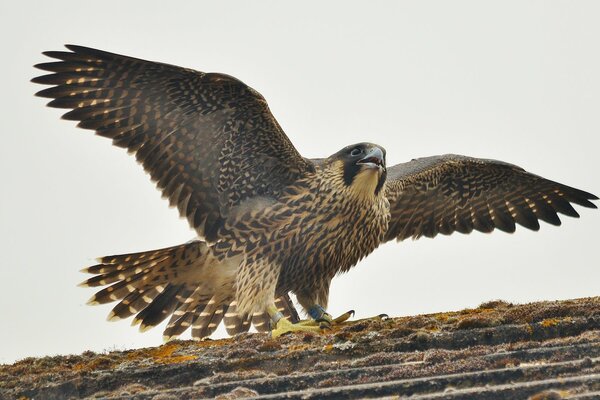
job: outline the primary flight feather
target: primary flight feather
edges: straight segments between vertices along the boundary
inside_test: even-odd
[[[108,318],[114,320],[131,317],[145,330],[171,317],[164,333],[166,338],[176,337],[191,327],[193,338],[207,337],[223,321],[230,335],[247,331],[252,323],[260,332],[274,328],[274,335],[297,330],[314,331],[349,318],[349,313],[334,320],[326,311],[331,280],[337,273],[347,271],[386,240],[454,233],[490,232],[497,228],[512,233],[516,224],[538,231],[540,220],[559,226],[558,213],[578,217],[571,203],[595,209],[595,195],[533,175],[516,166],[498,161],[451,155],[423,158],[386,168],[384,148],[368,142],[348,146],[325,159],[312,160],[301,157],[279,125],[260,94],[234,77],[217,73],[205,73],[166,64],[148,61],[69,44],[67,50],[43,53],[57,61],[35,65],[49,74],[34,78],[33,82],[52,86],[36,94],[50,99],[50,107],[70,109],[62,118],[79,121],[78,126],[93,130],[134,155],[163,193],[197,233],[197,239],[171,248],[101,258],[99,264],[84,269],[95,276],[83,282],[82,286],[106,286],[90,299],[91,305],[118,301]],[[313,321],[300,322],[288,294],[293,293]]]

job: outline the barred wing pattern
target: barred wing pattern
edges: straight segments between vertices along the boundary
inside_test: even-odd
[[[554,225],[562,224],[557,213],[575,217],[579,216],[570,203],[592,208],[597,207],[589,201],[599,199],[591,194],[532,174],[517,166],[499,161],[473,158],[457,155],[444,155],[417,159],[389,168],[386,195],[390,203],[391,220],[385,240],[427,237],[434,237],[439,233],[448,235],[456,231],[467,234],[473,231],[490,232],[496,228],[506,232],[515,232],[515,222],[534,231],[539,229],[539,219]]]
[[[142,60],[79,46],[66,45],[70,52],[51,51],[43,54],[60,61],[39,64],[35,67],[53,73],[32,79],[36,83],[54,85],[37,93],[38,96],[54,99],[47,104],[52,107],[71,109],[62,118],[79,121],[78,127],[95,130],[98,135],[110,138],[116,146],[123,147],[135,155],[161,191],[189,222],[199,235],[209,241],[216,241],[219,230],[231,209],[246,199],[256,196],[277,196],[278,191],[315,167],[301,157],[271,114],[265,100],[260,94],[237,79],[224,74],[200,72],[171,65]]]

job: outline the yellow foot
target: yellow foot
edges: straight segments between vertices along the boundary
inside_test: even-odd
[[[333,318],[329,313],[323,313],[319,319],[311,319],[299,321],[298,324],[305,326],[318,326],[322,329],[329,329],[335,325],[341,324],[351,318],[354,314],[354,310],[351,310],[342,314],[336,318]]]
[[[322,333],[322,328],[318,325],[314,325],[302,324],[301,322],[294,324],[290,322],[285,318],[281,318],[277,323],[276,328],[271,331],[272,337],[276,338],[282,335],[292,332],[301,332]]]

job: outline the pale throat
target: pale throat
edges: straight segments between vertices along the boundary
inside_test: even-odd
[[[352,183],[348,189],[354,195],[363,200],[372,200],[376,197],[375,193],[380,177],[379,170],[372,168],[366,168],[359,171],[354,178]],[[379,193],[380,194],[384,192],[383,188]]]

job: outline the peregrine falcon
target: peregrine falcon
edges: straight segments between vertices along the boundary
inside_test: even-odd
[[[191,328],[193,338],[207,338],[223,320],[230,335],[247,331],[252,323],[260,331],[272,330],[274,337],[290,331],[317,331],[350,318],[351,311],[335,319],[326,312],[330,285],[334,275],[346,271],[386,241],[460,233],[501,231],[514,232],[516,223],[532,230],[540,229],[539,220],[560,226],[558,214],[579,217],[571,203],[594,209],[595,195],[534,175],[517,166],[498,161],[455,155],[446,155],[421,158],[387,168],[385,149],[372,143],[351,144],[325,159],[308,159],[301,156],[272,115],[262,95],[234,77],[219,73],[207,73],[69,44],[66,51],[50,51],[43,54],[56,60],[35,66],[51,73],[32,79],[35,83],[53,85],[36,94],[51,99],[48,106],[70,110],[62,117],[112,140],[113,144],[133,153],[162,193],[197,233],[197,238],[184,244],[162,249],[100,258],[99,263],[82,271],[95,275],[81,284],[90,287],[107,286],[90,298],[89,305],[118,301],[108,317],[113,321],[133,316],[142,331],[170,318],[164,333],[168,340]],[[300,322],[288,294],[292,293],[310,318]]]

